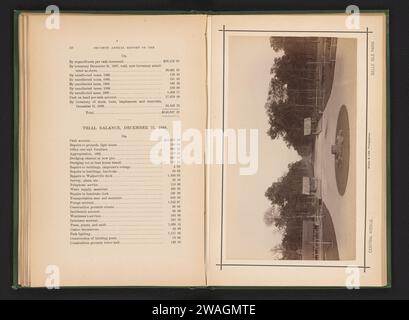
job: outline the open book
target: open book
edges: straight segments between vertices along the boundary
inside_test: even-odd
[[[15,287],[120,286],[385,286],[389,284],[388,265],[387,22],[386,13],[361,13],[358,17],[341,13],[208,15],[204,14],[158,14],[70,13],[54,14],[17,12],[16,21],[15,259]]]

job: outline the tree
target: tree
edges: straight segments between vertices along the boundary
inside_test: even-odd
[[[292,196],[301,194],[302,186],[302,178],[305,176],[312,176],[312,171],[311,164],[304,160],[299,160],[299,161],[292,163],[288,165],[288,172],[284,175],[276,182],[271,185],[266,191],[265,196],[271,201],[272,205],[277,205],[281,207],[281,208],[286,205]]]
[[[307,63],[307,57],[316,57],[317,51],[316,43],[318,38],[278,37],[270,37],[270,44],[274,51],[281,51],[285,52],[282,56],[274,58],[272,67],[270,71],[272,75],[269,85],[268,97],[265,107],[270,129],[266,133],[273,139],[282,138],[288,146],[292,146],[300,155],[305,156],[310,152],[313,139],[311,136],[304,136],[304,119],[310,117],[314,118],[318,116],[315,103],[315,89],[317,85],[316,80],[316,71],[314,65]]]
[[[273,75],[270,81],[269,88],[268,97],[268,101],[271,102],[279,103],[283,103],[288,100],[287,89],[287,85],[284,83],[274,75]]]
[[[282,244],[277,244],[279,245],[274,246],[270,251],[274,260],[278,260],[283,259],[285,253],[285,249]]]
[[[270,37],[270,45],[273,49],[276,52],[280,52],[278,51],[284,50],[285,43],[286,37]]]
[[[270,100],[266,102],[265,108],[269,124],[269,128],[267,133],[273,140],[280,137],[285,141],[288,147],[293,147],[300,155],[305,156],[302,152],[303,148],[307,145],[311,145],[313,141],[313,137],[309,136],[304,136],[304,119],[311,116],[311,109],[285,103],[277,102]]]

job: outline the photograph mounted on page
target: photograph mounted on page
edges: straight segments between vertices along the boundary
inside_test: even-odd
[[[229,125],[244,123],[260,129],[260,141],[259,172],[251,177],[238,177],[227,168],[228,190],[225,201],[227,224],[227,259],[325,260],[355,260],[356,211],[355,206],[355,172],[356,70],[357,48],[356,39],[325,37],[232,36],[229,41],[229,58],[228,68],[230,84],[228,89],[229,105],[239,108],[228,108],[227,119]],[[252,202],[247,201],[246,196],[251,196]]]

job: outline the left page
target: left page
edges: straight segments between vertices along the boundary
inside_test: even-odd
[[[50,272],[58,276],[59,286],[197,286],[205,284],[204,258],[204,168],[202,164],[185,166],[179,162],[178,137],[173,134],[180,126],[203,130],[206,124],[206,16],[200,15],[62,14],[53,18],[44,14],[22,13],[19,18],[25,20],[26,72],[28,111],[28,176],[27,183],[29,195],[28,210],[28,280],[24,285],[35,287],[46,287]],[[170,147],[159,150],[163,144]]]

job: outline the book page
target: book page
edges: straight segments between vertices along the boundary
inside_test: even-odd
[[[218,286],[381,286],[386,285],[386,93],[386,16],[382,13],[352,17],[345,14],[232,15],[212,16],[208,25],[210,36],[208,53],[209,59],[209,128],[220,128],[224,131],[223,164],[210,167],[208,174],[208,231],[207,262],[208,284]]]
[[[23,13],[20,18],[27,19],[27,59],[28,96],[29,222],[29,285],[35,287],[46,286],[50,270],[59,276],[59,286],[197,286],[205,284],[204,258],[204,164],[186,165],[180,162],[180,138],[175,132],[180,127],[204,129],[206,122],[206,16],[195,15],[60,14],[58,28],[54,28],[47,15]]]

